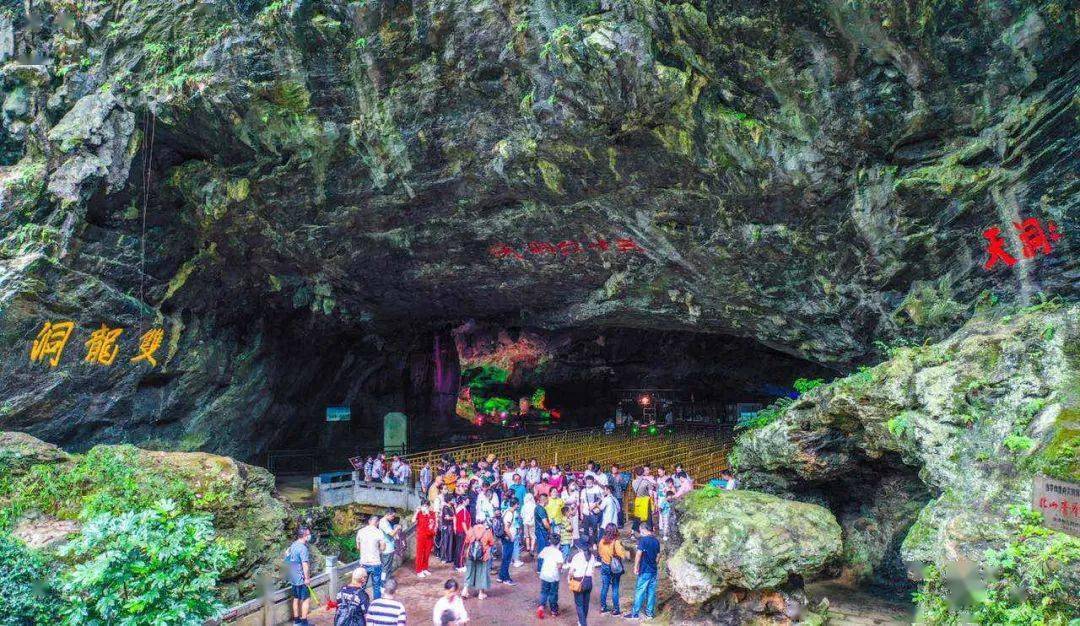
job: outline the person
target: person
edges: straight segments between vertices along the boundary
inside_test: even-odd
[[[539,495],[534,509],[535,549],[535,554],[539,554],[547,545],[549,536],[552,531],[552,528],[546,507],[547,499],[546,495]],[[539,561],[536,568],[539,572]]]
[[[452,550],[454,567],[460,572],[465,572],[465,555],[463,551],[465,535],[472,526],[472,518],[467,507],[468,498],[462,494],[458,498],[454,513]]]
[[[638,541],[634,569],[637,579],[635,587],[635,597],[629,618],[636,619],[640,617],[643,607],[645,618],[650,619],[655,618],[656,600],[656,589],[658,569],[658,557],[660,550],[660,543],[653,535],[651,523],[644,523],[640,526],[641,536]]]
[[[573,543],[578,535],[578,522],[576,510],[573,505],[569,506],[565,524],[560,527],[559,538],[559,546],[565,560],[569,560]]]
[[[452,616],[450,623],[456,626],[462,626],[468,622],[469,618],[462,599],[458,593],[458,583],[453,579],[448,579],[444,584],[444,593],[435,604],[433,610],[433,623],[437,625],[443,624],[443,617],[446,612],[450,612]]]
[[[453,562],[453,531],[455,512],[453,497],[449,492],[446,492],[444,487],[444,494],[442,507],[440,513],[438,556],[445,563],[449,563]]]
[[[611,435],[614,433],[616,426],[615,422],[610,416],[604,424],[603,428],[606,435]]]
[[[540,565],[539,574],[541,585],[537,611],[537,618],[543,618],[545,609],[549,610],[553,616],[559,616],[558,599],[558,593],[560,574],[560,566],[565,563],[565,557],[557,546],[558,542],[557,538],[552,534],[544,548],[538,555],[538,561]]]
[[[393,598],[398,586],[396,579],[389,577],[382,583],[382,597],[371,602],[366,616],[367,626],[406,626],[406,611],[402,603]]]
[[[673,506],[672,502],[675,497],[675,493],[674,489],[669,487],[665,490],[661,490],[658,494],[659,528],[662,540],[666,542],[668,540],[671,524]]]
[[[576,544],[577,551],[572,558],[568,567],[568,582],[573,590],[575,582],[579,589],[574,592],[575,603],[577,614],[578,626],[587,626],[587,620],[590,596],[593,584],[593,574],[597,561],[591,551],[589,541],[580,538]]]
[[[394,472],[394,482],[397,484],[408,485],[410,481],[412,473],[412,469],[407,460],[401,460]]]
[[[620,529],[625,526],[625,516],[623,503],[625,494],[630,482],[627,473],[621,471],[618,465],[612,464],[609,474],[609,485],[612,487],[614,495],[618,504],[618,519],[617,523]]]
[[[494,492],[488,484],[483,484],[476,500],[476,521],[482,523],[494,518],[499,507],[499,498]]]
[[[516,522],[518,502],[512,498],[508,502],[508,508],[501,514],[502,532],[500,537],[501,545],[501,559],[498,579],[500,583],[512,586],[516,585],[510,574],[510,565],[514,557],[514,548],[517,536],[517,527]]]
[[[609,485],[604,489],[605,493],[600,506],[600,525],[601,533],[606,529],[609,524],[618,525],[619,503],[614,494],[613,486]]]
[[[641,523],[650,521],[651,512],[651,500],[650,493],[651,489],[655,487],[655,480],[652,478],[650,469],[647,464],[638,469],[637,476],[632,482],[631,487],[635,495],[633,510],[633,517],[632,528],[635,535],[639,530]]]
[[[434,544],[434,539],[437,522],[435,513],[426,501],[422,501],[418,510],[413,514],[413,521],[416,532],[416,544],[415,571],[418,577],[422,578],[430,576],[429,561]]]
[[[367,583],[371,585],[373,598],[377,600],[381,598],[382,578],[382,553],[385,546],[383,532],[378,528],[379,518],[376,514],[368,518],[367,524],[357,532],[356,543],[360,564],[368,573]]]
[[[468,598],[470,589],[476,589],[478,593],[478,598],[482,600],[487,597],[486,591],[490,588],[490,570],[491,550],[495,542],[493,534],[487,524],[477,523],[470,528],[464,540],[464,548],[466,568],[466,574],[462,597]]]
[[[530,459],[528,468],[526,471],[526,485],[531,488],[534,485],[540,482],[542,471],[539,466],[538,462],[536,458]]]
[[[352,571],[351,582],[340,589],[336,597],[337,609],[335,616],[334,626],[366,626],[366,614],[369,608],[370,600],[365,590],[367,578],[367,571],[361,567]]]
[[[374,460],[371,456],[365,458],[363,466],[363,478],[364,482],[372,482],[372,476]]]
[[[509,489],[521,504],[524,505],[527,489],[522,483],[522,476],[515,471],[511,477],[511,484],[509,485]]]
[[[526,492],[522,500],[523,504],[521,510],[521,515],[524,528],[523,542],[525,551],[536,554],[535,542],[536,540],[536,511],[537,507],[535,498],[531,494]]]
[[[615,616],[620,615],[620,581],[630,555],[618,537],[618,527],[614,522],[604,525],[604,535],[596,548],[600,559],[601,592],[600,597],[601,615],[608,612],[607,598],[609,588],[611,592],[611,614]]]
[[[584,505],[582,510],[585,533],[590,544],[594,544],[600,540],[601,503],[605,494],[604,490],[597,483],[595,474],[586,474],[586,487],[583,493]]]
[[[388,509],[379,523],[379,530],[384,534],[383,545],[381,556],[382,572],[382,576],[384,580],[394,571],[394,560],[396,549],[396,544],[400,530],[400,525],[397,521],[397,515],[394,510]]]
[[[295,540],[286,551],[284,560],[288,567],[288,581],[290,585],[293,598],[292,602],[293,624],[297,625],[308,626],[309,623],[307,619],[310,608],[310,586],[311,574],[310,565],[311,561],[310,550],[308,546],[311,536],[310,530],[305,527],[300,527],[297,532]]]
[[[419,490],[421,494],[430,494],[430,489],[434,482],[433,474],[430,462],[425,462],[420,471],[418,481]]]

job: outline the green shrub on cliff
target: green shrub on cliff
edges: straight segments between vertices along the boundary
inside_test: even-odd
[[[195,626],[218,613],[222,606],[215,596],[220,574],[235,563],[234,549],[217,538],[209,515],[181,515],[176,502],[162,500],[147,510],[95,517],[87,523],[80,535],[60,552],[73,565],[61,575],[58,586],[64,601],[61,611],[64,626],[124,624],[130,626]]]
[[[1002,548],[986,550],[987,579],[984,584],[970,585],[965,601],[948,602],[947,597],[956,598],[958,594],[947,591],[951,586],[955,591],[956,581],[948,581],[935,567],[928,568],[923,587],[913,595],[919,607],[921,623],[940,624],[971,623],[989,625],[1025,626],[1029,625],[1060,626],[1075,624],[1076,590],[1080,576],[1075,572],[1080,564],[1080,539],[1040,526],[1041,514],[1026,508],[1012,507],[1014,538]]]

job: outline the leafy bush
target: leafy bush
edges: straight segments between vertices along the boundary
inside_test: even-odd
[[[74,565],[61,575],[59,585],[65,604],[62,609],[64,625],[195,626],[214,616],[222,607],[214,595],[221,572],[235,563],[233,550],[216,537],[209,515],[181,515],[175,502],[163,499],[144,511],[94,517],[85,525],[80,535],[61,550],[61,555]]]
[[[740,417],[736,427],[740,429],[744,429],[748,430],[763,427],[779,419],[793,402],[791,398],[780,398],[772,404],[765,408],[754,413],[752,417]]]
[[[987,625],[1025,626],[1035,624],[1050,626],[1067,626],[1075,612],[1075,590],[1070,577],[1080,563],[1080,539],[1040,526],[1041,514],[1024,507],[1012,507],[1014,537],[1004,548],[986,551],[986,588],[967,594],[949,593],[950,585],[936,568],[929,568],[925,575],[924,584],[914,597],[919,607],[919,623],[938,624],[972,623]]]
[[[1010,434],[1004,439],[1003,444],[1008,450],[1015,452],[1021,452],[1029,450],[1034,444],[1034,440],[1027,436],[1016,434]]]
[[[797,378],[793,383],[793,387],[800,395],[804,395],[814,389],[824,384],[824,379],[815,379]]]
[[[59,606],[58,597],[50,585],[50,569],[45,558],[8,534],[0,534],[0,626],[31,626],[37,624],[51,624],[55,622]]]
[[[907,416],[903,415],[897,415],[889,420],[886,424],[888,431],[895,437],[900,438],[906,433],[909,427],[909,422]]]

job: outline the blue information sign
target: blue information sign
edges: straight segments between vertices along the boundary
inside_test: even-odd
[[[326,422],[332,422],[351,421],[351,408],[346,406],[326,407]]]

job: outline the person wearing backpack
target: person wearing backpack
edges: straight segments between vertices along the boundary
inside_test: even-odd
[[[366,626],[366,615],[371,601],[365,590],[368,574],[364,568],[359,567],[352,572],[351,583],[345,586],[338,592],[336,599],[338,606],[335,617],[334,626]]]
[[[601,580],[600,603],[600,614],[608,613],[607,603],[608,590],[611,589],[611,615],[620,616],[620,580],[625,571],[625,566],[630,554],[618,539],[618,527],[616,523],[609,523],[604,529],[604,534],[596,549],[601,562],[600,569]]]
[[[490,576],[490,567],[491,549],[494,545],[494,536],[488,524],[477,523],[468,530],[464,542],[464,548],[466,568],[465,581],[461,596],[467,599],[470,589],[477,589],[479,599],[484,600],[487,596],[485,592],[491,587]]]

